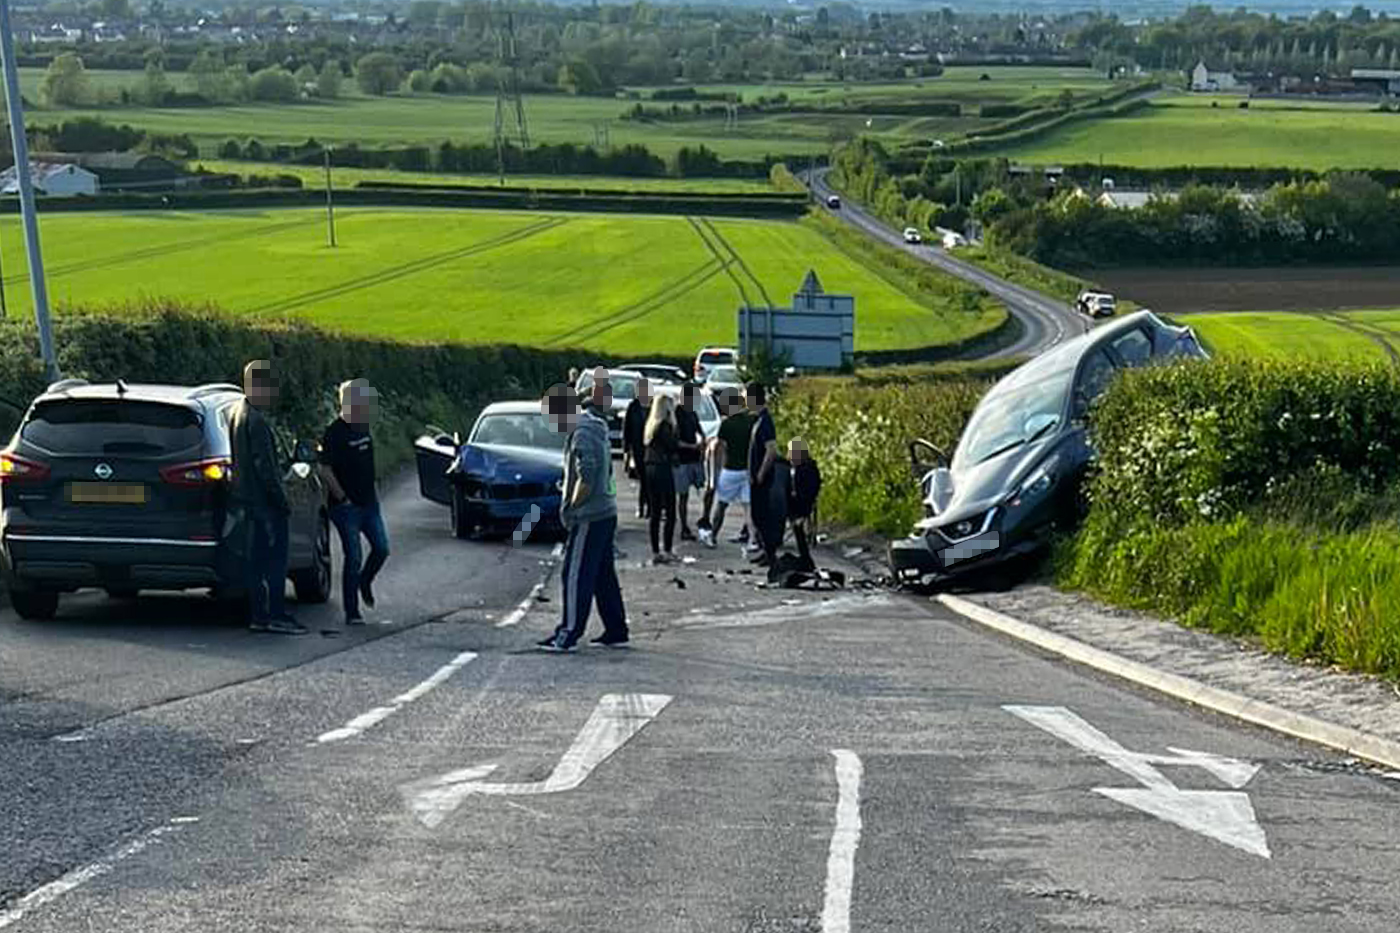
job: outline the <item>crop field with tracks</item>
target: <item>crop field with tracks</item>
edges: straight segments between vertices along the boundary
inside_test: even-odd
[[[1364,359],[1400,363],[1400,310],[1369,310],[1363,311],[1312,313],[1284,312],[1248,312],[1180,315],[1176,321],[1194,326],[1214,352],[1227,356],[1254,357],[1278,359]]]
[[[248,316],[301,318],[332,329],[422,342],[517,343],[544,346],[578,346],[619,353],[693,354],[696,345],[735,340],[736,311],[742,302],[787,304],[808,269],[815,269],[827,290],[857,296],[857,349],[876,350],[922,347],[952,342],[989,330],[1002,320],[999,308],[954,306],[946,294],[931,294],[861,254],[847,252],[808,223],[627,215],[356,208],[336,211],[338,247],[327,246],[324,211],[312,210],[53,214],[42,221],[50,293],[59,310],[168,298]],[[29,291],[18,224],[4,224],[5,287],[10,315],[29,315]]]

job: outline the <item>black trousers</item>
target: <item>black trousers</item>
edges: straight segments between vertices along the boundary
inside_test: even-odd
[[[650,509],[648,470],[645,460],[645,447],[635,447],[629,452],[635,465],[639,489],[638,494],[638,508],[646,515]]]
[[[646,483],[649,499],[648,505],[650,542],[653,554],[661,552],[659,537],[664,516],[664,549],[668,554],[672,551],[676,518],[676,498],[673,473],[670,463],[652,463],[645,464]]]
[[[782,543],[786,521],[786,504],[775,494],[774,483],[771,479],[767,484],[751,486],[750,508],[754,527],[758,533],[759,543],[770,562],[776,558],[776,553]]]

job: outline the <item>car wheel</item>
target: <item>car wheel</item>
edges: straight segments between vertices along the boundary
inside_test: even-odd
[[[332,587],[332,575],[330,533],[330,522],[323,512],[318,518],[318,523],[313,545],[312,562],[309,567],[295,571],[290,574],[298,602],[310,604],[322,604],[329,600]]]
[[[482,536],[482,528],[480,523],[474,518],[472,509],[466,498],[465,491],[460,485],[454,487],[452,497],[451,524],[454,536],[459,539],[466,540],[479,540]]]
[[[18,615],[23,619],[37,621],[52,619],[56,613],[59,601],[58,591],[33,589],[34,590],[15,590],[10,593],[11,604]]]

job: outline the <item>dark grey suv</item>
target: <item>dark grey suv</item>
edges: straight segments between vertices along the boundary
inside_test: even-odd
[[[243,394],[236,385],[220,384],[191,387],[64,380],[49,387],[30,407],[9,445],[0,452],[0,564],[16,611],[25,619],[51,618],[56,611],[60,592],[99,586],[115,597],[130,596],[142,589],[173,590],[209,588],[219,595],[237,595],[241,587],[243,530],[228,500],[232,464],[227,415]],[[329,527],[324,492],[311,446],[301,443],[283,451],[288,496],[293,508],[289,532],[290,576],[300,602],[325,602],[331,590]]]

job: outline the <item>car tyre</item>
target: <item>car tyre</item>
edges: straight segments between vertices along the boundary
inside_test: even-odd
[[[323,604],[329,600],[332,587],[332,575],[330,533],[330,523],[325,513],[321,513],[318,518],[317,529],[313,544],[312,562],[310,566],[290,573],[298,603]]]
[[[59,592],[50,590],[32,589],[28,590],[13,590],[10,594],[11,604],[15,611],[22,619],[34,621],[50,620],[55,616],[59,601]]]
[[[480,523],[473,520],[471,507],[466,498],[465,491],[461,485],[453,486],[451,505],[451,525],[454,536],[462,540],[479,540],[482,536],[482,531]]]

